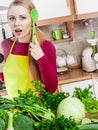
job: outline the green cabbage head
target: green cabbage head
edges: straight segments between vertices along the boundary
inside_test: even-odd
[[[81,100],[75,97],[69,97],[64,99],[60,102],[60,103],[57,108],[57,117],[61,117],[63,114],[65,118],[70,118],[74,119],[77,124],[81,122],[80,121],[85,117],[85,109],[84,104],[80,101]]]

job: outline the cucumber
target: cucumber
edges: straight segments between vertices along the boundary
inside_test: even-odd
[[[89,123],[87,124],[78,125],[77,124],[76,129],[81,130],[98,130],[98,123]]]
[[[98,119],[91,119],[92,122],[98,122]]]

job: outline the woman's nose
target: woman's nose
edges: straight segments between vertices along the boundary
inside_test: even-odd
[[[16,19],[14,24],[17,25],[21,24],[20,23],[18,19]]]

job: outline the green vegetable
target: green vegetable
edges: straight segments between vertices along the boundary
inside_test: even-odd
[[[85,116],[85,111],[84,104],[77,98],[73,97],[69,97],[64,99],[63,99],[58,106],[57,111],[57,116],[59,117],[63,115],[64,115],[65,118],[70,118],[74,119],[76,123],[80,123],[80,122]]]
[[[7,129],[8,121],[8,116],[9,118],[7,111],[1,110],[0,111],[0,130],[2,130]]]
[[[63,93],[65,92],[57,93],[52,94],[46,91],[41,91],[40,93],[40,97],[43,102],[43,104],[47,109],[51,109],[51,111],[55,114],[57,114],[57,107],[58,105],[61,101],[69,96],[69,93],[65,93],[67,94]]]
[[[14,114],[13,119],[13,124],[14,130],[34,130],[33,126],[34,124],[33,118],[32,120],[29,116],[27,116],[19,113],[17,114],[18,113]]]
[[[5,128],[5,123],[3,119],[1,117],[0,120],[0,130],[4,130]]]
[[[78,130],[98,130],[98,123],[88,123],[90,124],[77,125],[76,128],[78,128]]]
[[[92,116],[95,117],[93,116],[98,116],[97,112],[98,114],[98,100],[96,100],[96,98],[94,96],[92,90],[91,92],[92,85],[89,85],[89,86],[82,90],[81,88],[75,88],[73,95],[73,97],[76,97],[82,101],[82,102],[85,106],[86,113],[88,113]]]
[[[76,129],[76,124],[74,120],[72,119],[64,118],[64,116],[60,116],[62,117],[57,118],[54,120],[48,121],[50,120],[43,120],[41,121],[40,130],[76,130],[75,127]]]
[[[92,117],[91,122],[97,122],[98,124],[98,119],[93,119]]]
[[[40,130],[41,126],[40,128],[41,124],[40,121],[38,122],[34,122],[34,127],[36,130]]]
[[[7,111],[8,113],[7,122],[7,124],[5,119],[4,121],[6,125],[6,130],[14,130],[13,125],[14,120],[15,118],[13,119],[14,114],[18,115],[17,114],[16,112],[18,112],[22,114],[23,113],[27,120],[28,116],[29,117],[34,121],[35,119],[35,123],[37,121],[41,122],[40,121],[43,119],[49,120],[53,120],[55,117],[54,113],[51,112],[51,109],[47,109],[43,104],[43,100],[39,97],[40,93],[39,95],[35,93],[38,92],[42,87],[44,90],[44,85],[42,84],[38,81],[37,83],[36,81],[36,89],[37,90],[33,91],[30,89],[25,93],[21,93],[23,92],[19,90],[18,93],[19,93],[19,97],[16,97],[12,100],[1,97],[0,98],[0,111]],[[22,121],[21,119],[24,117],[22,115],[22,118],[17,118],[17,123],[18,121],[19,119],[19,122],[23,122]],[[20,128],[19,123],[17,126],[17,129]],[[23,126],[20,127],[23,127],[26,125],[24,123]],[[2,123],[3,124],[2,127],[4,127],[4,124]],[[0,124],[1,126],[1,122]],[[26,126],[25,129],[26,130]],[[15,123],[14,124],[15,126]]]
[[[34,122],[33,119],[31,119],[28,115],[24,115],[21,113],[16,111],[15,113],[15,111],[13,112],[9,111],[8,114],[9,115],[8,120],[8,125],[6,130],[34,130],[33,125]]]
[[[20,97],[16,97],[12,100],[1,97],[0,98],[0,111],[4,111],[3,112],[7,113],[2,115],[4,116],[0,116],[1,120],[2,119],[0,123],[1,130],[22,130],[29,130],[27,127],[29,125],[30,130],[75,130],[76,123],[74,119],[70,118],[66,118],[63,116],[57,118],[57,107],[62,100],[69,97],[70,96],[69,93],[62,93],[64,92],[56,93],[52,94],[47,91],[46,92],[45,85],[43,84],[39,81],[33,81],[33,83],[36,89],[34,90],[29,89],[26,93],[21,92],[23,91],[18,90],[19,96]],[[3,119],[3,123],[2,121]],[[6,115],[8,116],[5,116]]]
[[[47,109],[43,107],[42,107],[37,104],[32,104],[32,106],[27,105],[23,104],[25,105],[21,104],[17,104],[16,107],[16,108],[28,113],[32,115],[35,119],[40,121],[42,117],[43,118],[51,120],[53,120],[54,117],[55,119],[55,115],[51,112],[52,111]]]
[[[7,130],[14,130],[13,125],[13,113],[12,112],[8,112],[9,116],[8,121],[8,125]]]
[[[42,106],[48,108],[46,109],[51,109],[51,110],[55,115],[57,112],[57,107],[60,102],[65,98],[69,97],[70,96],[69,93],[60,92],[52,94],[50,92],[46,91],[45,87],[44,83],[43,85],[40,81],[33,80],[35,81],[32,81],[34,85],[36,88],[35,92],[32,92],[35,93],[36,92],[39,93],[39,98],[38,96],[36,97],[37,96],[33,94],[33,97],[32,97],[34,101],[34,98],[36,103],[37,101],[39,105],[39,103],[42,105],[44,105]]]

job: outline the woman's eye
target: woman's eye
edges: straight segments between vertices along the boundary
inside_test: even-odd
[[[10,22],[11,21],[15,20],[15,18],[13,17],[9,17]]]
[[[26,17],[22,16],[19,18],[22,20],[26,19]]]

